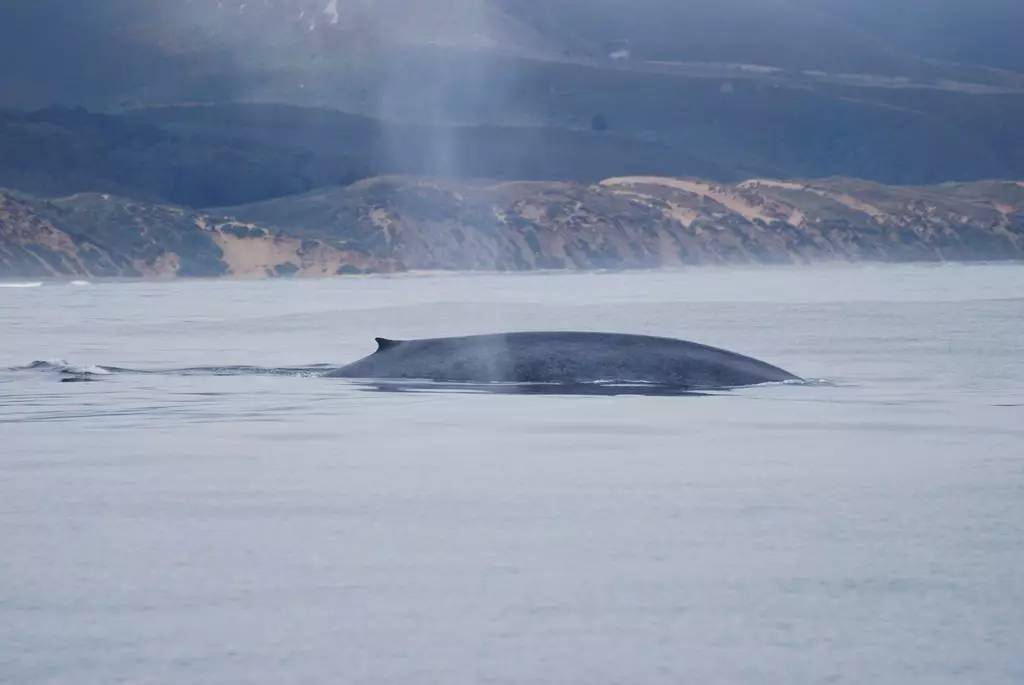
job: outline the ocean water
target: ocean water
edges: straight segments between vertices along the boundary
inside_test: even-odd
[[[1024,672],[1024,264],[723,269],[644,273],[360,277],[310,281],[51,284],[0,289],[0,680],[9,683],[801,683],[1022,683]],[[317,364],[341,364],[372,352],[374,335],[395,338],[531,329],[589,329],[683,337],[749,354],[821,382],[757,387],[696,397],[513,395],[430,388],[398,393],[319,375]],[[151,373],[104,373],[108,365]]]

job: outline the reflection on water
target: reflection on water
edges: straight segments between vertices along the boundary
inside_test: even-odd
[[[365,390],[380,392],[462,393],[471,394],[551,395],[578,396],[614,396],[631,395],[661,397],[703,396],[710,393],[698,392],[685,388],[654,384],[602,383],[467,383],[388,381],[352,381],[356,385]]]

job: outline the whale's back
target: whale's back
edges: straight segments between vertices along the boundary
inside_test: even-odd
[[[669,338],[596,332],[524,332],[474,336],[397,341],[379,338],[376,353],[340,369],[332,375],[341,377],[387,379],[417,379],[452,382],[553,383],[640,382],[691,388],[728,387],[797,379],[797,377],[779,368],[746,356],[696,343]]]

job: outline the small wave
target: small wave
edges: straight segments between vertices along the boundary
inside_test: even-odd
[[[82,375],[109,375],[115,370],[109,367],[105,367],[97,365],[78,365],[69,363],[63,360],[37,360],[26,366],[12,368],[11,371],[31,370],[48,371],[71,374]]]
[[[44,284],[41,282],[9,282],[7,283],[0,283],[0,288],[33,288],[40,287]]]
[[[88,286],[92,285],[90,281],[82,280],[74,280],[69,282],[69,285],[79,287]]]
[[[81,366],[69,365],[62,371],[69,373],[83,375],[110,375],[112,371],[104,367],[93,365]]]
[[[126,369],[118,369],[123,372],[152,373],[193,376],[209,375],[214,376],[246,376],[250,375],[306,377],[323,377],[339,367],[332,365],[321,364],[317,365],[292,367],[266,367],[242,365],[238,366],[220,366],[194,367],[153,371],[130,371]]]
[[[12,367],[8,370],[14,371],[29,370],[56,370],[67,365],[67,362],[60,360],[38,360],[24,366]]]
[[[247,365],[227,366],[210,366],[160,369],[136,369],[104,365],[82,364],[73,364],[61,359],[35,361],[25,366],[9,368],[10,371],[36,371],[49,372],[72,376],[107,376],[117,374],[149,375],[196,376],[246,376],[250,375],[308,377],[318,377],[326,375],[338,367],[324,364],[316,365],[288,367],[263,367]]]
[[[784,381],[782,385],[794,385],[804,387],[828,387],[832,388],[847,387],[853,387],[853,384],[846,382],[841,382],[838,380],[823,378],[809,378],[793,381]]]
[[[78,366],[68,364],[61,372],[78,375],[109,375],[113,372],[106,368],[95,365]]]
[[[836,387],[838,384],[832,380],[820,378],[805,378],[801,379],[796,379],[781,381],[780,385],[789,385],[807,387]]]
[[[807,388],[822,387],[841,387],[839,383],[827,379],[805,378],[798,378],[779,381],[772,381],[745,386],[735,386],[724,389],[732,391],[740,391],[748,389],[795,387]]]

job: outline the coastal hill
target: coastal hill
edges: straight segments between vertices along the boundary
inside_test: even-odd
[[[577,118],[586,118],[586,126],[404,123],[324,109],[266,104],[233,104],[147,108],[115,115],[70,108],[51,108],[30,112],[0,110],[0,187],[51,197],[91,192],[198,208],[245,204],[391,174],[461,179],[564,181],[589,184],[611,177],[637,175],[694,177],[735,184],[749,178],[861,178],[887,184],[930,185],[953,181],[1024,178],[1024,110],[1024,95],[977,96],[949,93],[871,90],[854,101],[841,93],[833,97],[806,91],[738,84],[726,95],[715,81],[678,88],[631,77],[617,82],[618,94],[601,83],[589,83],[603,103],[580,104]],[[594,129],[587,113],[634,107],[635,120],[611,114]]]
[[[233,277],[308,276],[412,270],[501,270],[653,268],[703,264],[795,264],[822,261],[922,261],[1024,259],[1024,182],[990,181],[910,187],[839,178],[812,181],[755,179],[733,184],[689,178],[617,177],[594,183],[554,182],[459,182],[390,175],[256,203],[202,210],[93,193],[48,199],[13,191],[0,191],[0,278]]]

